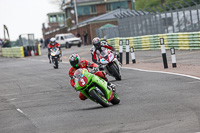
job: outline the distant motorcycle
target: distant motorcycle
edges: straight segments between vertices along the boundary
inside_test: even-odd
[[[117,80],[121,80],[121,67],[120,63],[117,58],[116,58],[114,53],[110,50],[108,49],[104,49],[99,56],[99,60],[101,65],[105,71],[107,74],[108,72],[108,75],[112,76]]]
[[[76,70],[74,74],[75,81],[75,85],[74,87],[76,91],[80,91],[84,96],[97,103],[98,103],[104,107],[108,107],[110,102],[111,103],[114,105],[120,103],[120,99],[117,93],[111,87],[107,85],[107,82],[103,79],[93,74],[86,69],[85,69],[80,68]]]
[[[54,68],[57,69],[58,69],[58,65],[60,60],[60,52],[59,48],[53,47],[50,51],[50,59],[52,63]]]

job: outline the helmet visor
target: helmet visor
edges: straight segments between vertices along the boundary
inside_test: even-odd
[[[101,47],[100,43],[98,43],[94,45],[96,49],[97,48],[100,48]]]
[[[77,57],[76,57],[74,61],[70,61],[71,66],[74,67],[78,67],[79,61]]]

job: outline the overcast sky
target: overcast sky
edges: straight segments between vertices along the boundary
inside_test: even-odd
[[[47,22],[47,13],[60,11],[59,10],[59,6],[50,2],[52,0],[0,0],[0,38],[4,38],[3,31],[3,25],[5,24],[7,27],[9,31],[10,37],[11,40],[15,40],[18,39],[19,35],[22,34],[30,33],[34,33],[35,37],[35,39],[43,37],[42,36],[42,24],[43,22]]]

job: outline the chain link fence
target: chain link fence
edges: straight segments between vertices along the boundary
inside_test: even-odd
[[[98,37],[106,39],[117,37],[119,36],[119,31],[117,26],[115,27],[110,27],[102,29],[98,28],[100,29],[96,29],[96,33]]]
[[[200,6],[198,5],[197,9],[187,8],[186,10],[185,8],[181,10],[172,10],[168,12],[162,13],[153,13],[149,12],[145,14],[141,14],[137,16],[129,16],[119,17],[118,20],[119,37],[141,36],[146,35],[161,34],[168,33],[187,32],[192,32],[199,31],[200,27],[200,19],[199,21],[200,15],[199,16],[200,10]]]
[[[140,10],[138,11],[132,10],[115,14],[115,15],[118,19],[118,27],[112,28],[108,28],[104,30],[97,29],[97,35],[100,37],[104,37],[105,35],[107,39],[117,37],[131,37],[147,35],[162,34],[170,33],[187,32],[195,32],[200,30],[200,5],[190,6],[186,8],[184,8],[181,4],[179,5],[183,7],[179,10],[175,5],[172,4],[174,9],[173,11],[171,7],[168,7],[169,11],[165,11],[167,10],[163,8],[164,12],[160,12],[159,9],[155,8],[147,10],[145,12]]]

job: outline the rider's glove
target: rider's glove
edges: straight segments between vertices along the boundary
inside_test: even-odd
[[[98,71],[98,68],[94,67],[93,66],[93,71],[96,72]]]
[[[75,77],[75,76],[70,76],[71,80],[76,78]]]
[[[107,42],[105,41],[101,41],[101,46],[103,46],[107,45]]]

